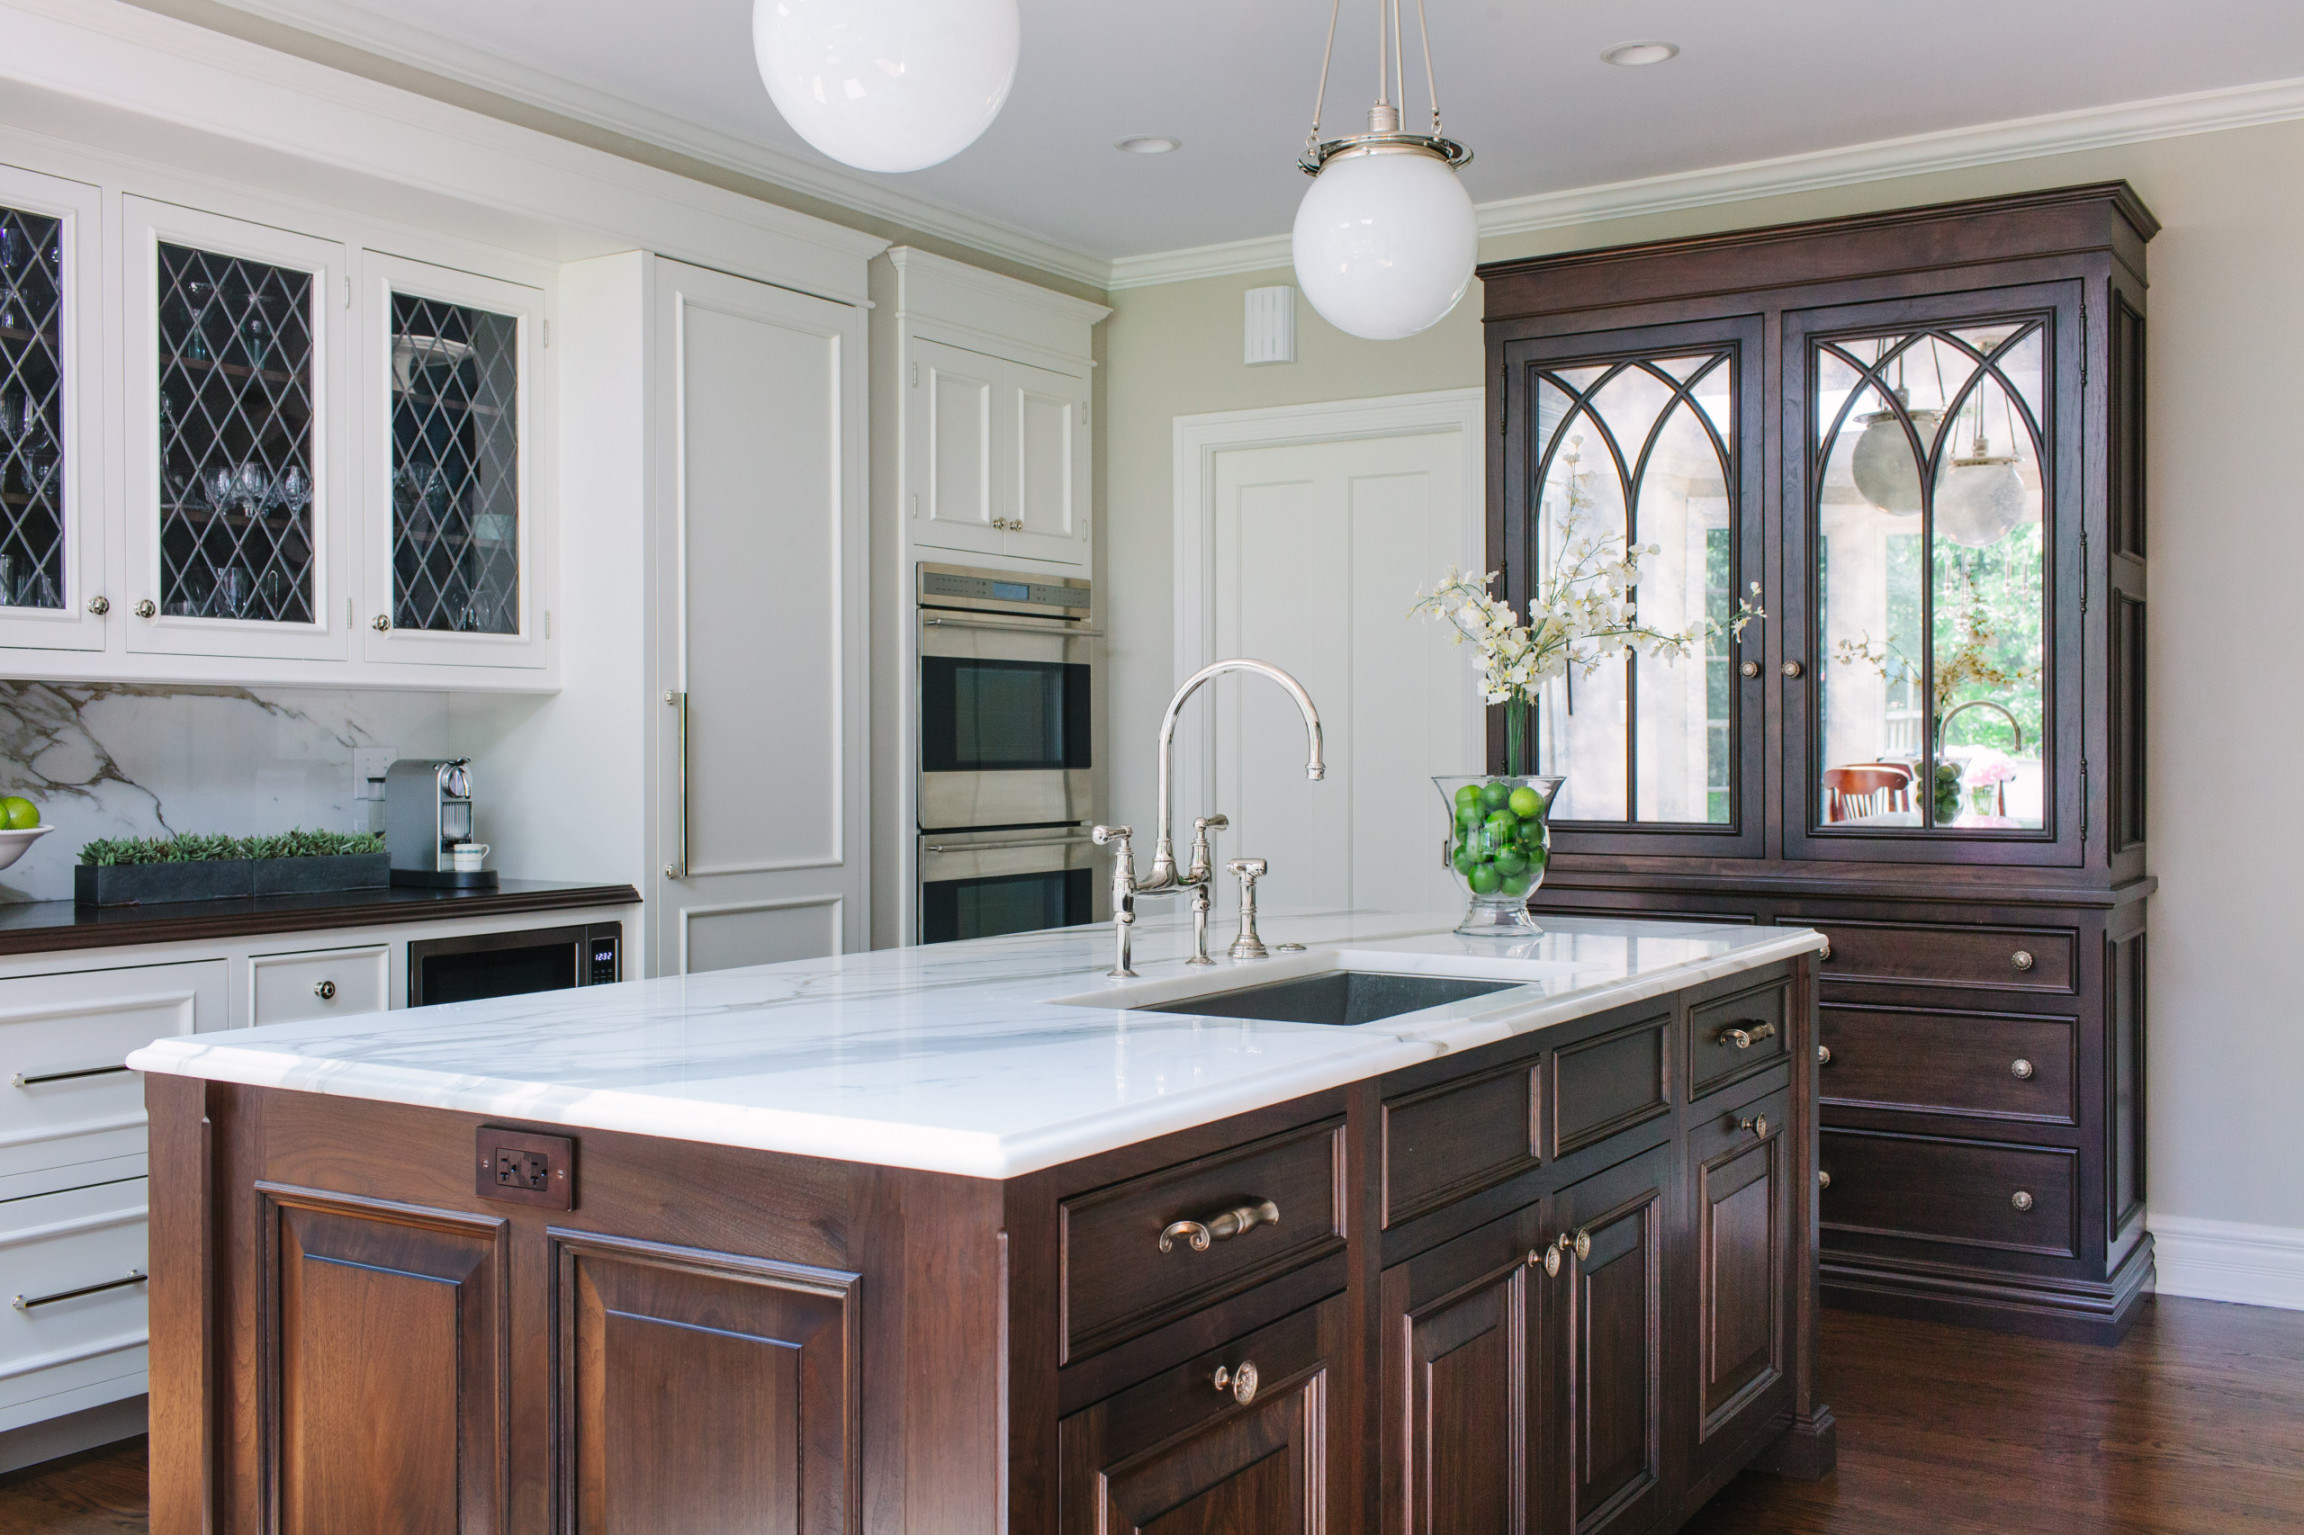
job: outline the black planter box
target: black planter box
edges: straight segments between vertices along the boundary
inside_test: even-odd
[[[76,905],[91,906],[167,903],[250,897],[255,887],[251,860],[205,860],[107,866],[77,865],[74,870]]]
[[[75,866],[75,903],[99,907],[318,893],[384,887],[391,882],[388,853],[253,860],[212,860],[105,866]]]
[[[379,853],[270,859],[253,862],[253,893],[258,896],[319,893],[385,887],[390,880],[389,853]]]

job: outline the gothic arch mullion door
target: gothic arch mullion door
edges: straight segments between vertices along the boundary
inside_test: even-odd
[[[1785,578],[1780,631],[1787,665],[1777,677],[1785,736],[1784,856],[1832,860],[2077,865],[2083,856],[2085,777],[2080,590],[2085,522],[2081,285],[2063,281],[1786,313],[1782,337]]]
[[[1634,595],[1643,618],[1666,630],[1725,622],[1756,581],[1765,585],[1764,438],[1767,417],[1760,318],[1746,317],[1516,339],[1503,344],[1504,423],[1502,526],[1492,529],[1490,560],[1515,611],[1526,617],[1530,595],[1570,547],[1589,539],[1628,539],[1658,546]],[[1765,804],[1765,624],[1737,638],[1719,634],[1678,663],[1621,656],[1549,683],[1532,720],[1534,770],[1567,778],[1552,816],[1556,853],[1762,857]],[[1502,735],[1492,731],[1492,767],[1503,768]]]

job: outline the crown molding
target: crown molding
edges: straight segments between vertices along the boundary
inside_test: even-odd
[[[2287,79],[1929,133],[1782,157],[1485,203],[1477,207],[1480,235],[1488,238],[1812,190],[2304,118],[2304,79]],[[1116,259],[1111,264],[1109,291],[1288,267],[1292,262],[1290,237],[1281,235]]]
[[[233,10],[714,166],[1100,289],[1110,276],[1110,262],[1015,227],[895,188],[884,180],[841,168],[829,161],[738,138],[593,85],[552,75],[511,59],[339,0],[218,0]]]

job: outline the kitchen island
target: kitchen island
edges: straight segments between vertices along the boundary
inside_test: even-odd
[[[1746,1464],[1820,1475],[1832,1458],[1831,1414],[1815,1397],[1815,933],[1578,918],[1516,943],[1453,937],[1450,917],[1351,914],[1267,919],[1270,960],[1192,967],[1188,923],[1139,922],[1136,980],[1107,978],[1105,929],[1044,933],[159,1042],[136,1054],[152,1114],[152,1530],[360,1530],[1229,1531],[1669,1529]]]

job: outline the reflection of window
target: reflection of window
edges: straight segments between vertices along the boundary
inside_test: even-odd
[[[1734,356],[1722,351],[1547,367],[1536,373],[1536,448],[1532,470],[1530,545],[1539,575],[1580,542],[1617,538],[1656,549],[1645,557],[1636,606],[1642,622],[1667,631],[1728,623],[1734,608]],[[1632,655],[1551,682],[1539,701],[1535,724],[1539,770],[1568,779],[1552,810],[1554,820],[1726,825],[1733,818],[1732,641],[1723,634],[1678,664]]]

